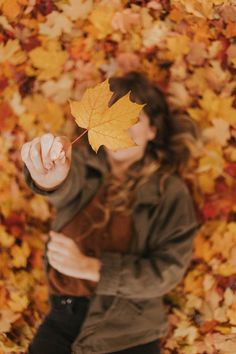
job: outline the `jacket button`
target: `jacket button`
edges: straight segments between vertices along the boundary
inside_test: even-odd
[[[68,304],[72,303],[72,299],[70,298],[66,298],[68,299],[62,299],[61,302],[63,304]]]

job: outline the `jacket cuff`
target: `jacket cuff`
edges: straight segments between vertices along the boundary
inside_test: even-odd
[[[100,260],[101,260],[102,264],[100,270],[100,278],[95,289],[95,293],[98,294],[115,295],[119,294],[120,278],[122,266],[122,254],[118,253],[110,252],[102,252]]]
[[[68,179],[69,179],[72,173],[72,169],[70,169],[70,170],[67,177],[66,178],[62,183],[55,188],[51,190],[45,190],[40,188],[34,181],[26,165],[24,164],[23,168],[24,178],[25,176],[25,181],[30,188],[36,193],[46,196],[49,196],[53,194],[54,193],[62,193],[65,188],[66,188]]]

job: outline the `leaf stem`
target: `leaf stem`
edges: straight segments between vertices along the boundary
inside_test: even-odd
[[[83,133],[76,138],[71,142],[71,145],[75,143],[75,142],[81,138],[82,138],[82,137],[88,130],[87,128]]]

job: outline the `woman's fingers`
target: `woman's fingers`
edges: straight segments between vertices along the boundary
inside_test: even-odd
[[[52,229],[49,233],[50,237],[50,240],[48,244],[48,248],[51,248],[58,251],[58,252],[62,252],[65,250],[69,250],[75,247],[76,245],[75,241],[71,238],[63,234],[56,232],[55,233]]]
[[[63,255],[68,257],[69,256],[70,256],[68,249],[69,248],[65,248],[67,247],[60,245],[62,244],[51,242],[49,242],[47,246],[48,250],[53,253],[55,252],[55,253]]]
[[[67,249],[60,248],[60,249],[54,245],[50,244],[52,245],[49,244],[47,248],[47,252],[50,254],[58,254],[58,255],[67,257],[70,256],[70,255]]]
[[[31,141],[27,143],[23,144],[21,151],[21,156],[27,167],[31,171],[35,171],[43,175],[48,173],[51,168],[65,163],[68,158],[70,162],[72,149],[70,139],[66,136],[60,136],[54,137],[54,135],[50,133],[45,134],[35,138]]]
[[[59,156],[63,148],[63,146],[60,140],[60,137],[55,137],[51,148],[50,151],[50,156],[52,160],[56,160]]]
[[[34,166],[31,160],[30,155],[31,142],[26,142],[28,143],[24,143],[21,149],[21,157],[23,161],[29,170],[30,170],[35,167]]]
[[[51,157],[54,161],[56,165],[58,164],[65,163],[66,159],[66,158],[70,158],[71,150],[71,144],[69,140],[66,136],[60,136],[55,138],[52,146],[50,151],[50,155]]]
[[[56,165],[58,163],[56,162],[65,163],[66,159],[66,156],[65,151],[62,151],[59,156],[59,158],[55,161]]]
[[[54,138],[53,134],[49,133],[45,134],[40,137],[41,147],[42,158],[43,164],[45,168],[49,169],[53,167],[53,161],[51,160],[49,152],[53,144]]]
[[[46,174],[47,171],[43,164],[41,154],[41,148],[40,137],[37,137],[32,140],[30,148],[30,158],[34,166],[34,167],[39,173]]]

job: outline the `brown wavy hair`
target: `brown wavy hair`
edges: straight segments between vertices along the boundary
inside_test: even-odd
[[[93,223],[93,228],[97,228],[105,226],[108,222],[112,212],[123,212],[127,214],[132,214],[132,205],[135,199],[135,192],[140,185],[146,181],[154,173],[158,171],[161,176],[159,180],[161,193],[164,191],[166,179],[171,175],[176,174],[185,179],[191,178],[192,174],[188,172],[195,166],[194,162],[199,155],[202,147],[202,140],[199,128],[194,121],[185,114],[176,111],[171,113],[165,94],[159,87],[144,74],[136,71],[131,71],[122,76],[112,77],[109,80],[110,89],[113,93],[108,105],[109,107],[130,91],[130,100],[137,103],[144,104],[143,110],[149,118],[150,125],[157,127],[157,132],[155,137],[152,141],[148,141],[144,155],[140,160],[130,165],[126,172],[122,183],[109,171],[104,181],[106,185],[106,199],[101,202],[97,202],[96,207],[101,210],[104,216],[100,221]],[[91,231],[92,230],[86,230],[86,235]]]

